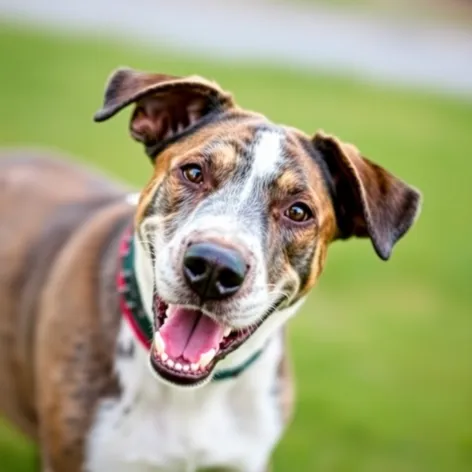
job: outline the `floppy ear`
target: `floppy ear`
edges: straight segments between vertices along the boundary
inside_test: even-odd
[[[319,131],[313,139],[314,146],[321,154],[328,167],[332,180],[333,197],[337,216],[339,233],[337,237],[343,239],[353,236],[370,238],[379,257],[385,260],[389,259],[394,245],[411,227],[419,213],[421,196],[419,192],[371,161],[363,157],[355,146],[342,142],[337,138]]]
[[[234,106],[231,95],[221,90],[218,85],[197,76],[193,76],[181,78],[169,75],[148,73],[125,68],[121,68],[112,73],[106,86],[103,106],[94,116],[95,122],[102,122],[112,117],[127,106],[134,103],[136,105],[130,121],[130,131],[133,138],[144,144],[148,153],[152,159],[171,141],[192,128],[206,118]]]

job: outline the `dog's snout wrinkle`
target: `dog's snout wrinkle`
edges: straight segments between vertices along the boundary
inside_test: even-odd
[[[221,300],[229,297],[235,294],[242,286],[248,270],[248,266],[243,256],[237,250],[209,242],[203,242],[191,244],[186,249],[183,260],[183,268],[185,280],[191,289],[200,297],[202,301],[209,300]]]

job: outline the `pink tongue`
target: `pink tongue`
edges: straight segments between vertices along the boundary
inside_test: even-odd
[[[175,306],[171,306],[168,314],[169,316],[159,331],[165,343],[165,351],[171,358],[176,359],[182,356],[189,362],[194,363],[198,362],[202,354],[213,348],[217,350],[222,339],[223,339],[224,327],[199,311]]]

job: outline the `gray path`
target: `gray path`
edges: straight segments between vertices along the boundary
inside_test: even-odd
[[[245,58],[288,64],[299,67],[345,72],[369,79],[407,84],[465,95],[472,98],[472,31],[408,24],[390,23],[386,20],[344,14],[321,9],[302,9],[289,5],[268,6],[262,2],[243,0],[199,0],[0,0],[0,17],[41,23],[71,30],[100,32],[118,36],[210,55],[214,57]]]

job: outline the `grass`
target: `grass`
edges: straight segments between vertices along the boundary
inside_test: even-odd
[[[258,65],[220,63],[108,43],[99,38],[75,39],[0,25],[0,145],[39,145],[63,150],[138,186],[144,182],[151,171],[143,151],[127,137],[127,116],[121,116],[104,125],[93,124],[91,116],[101,103],[104,80],[118,64],[177,74],[197,73],[219,81],[225,88],[232,90],[241,105],[266,113],[270,118],[313,132],[320,127],[358,145],[363,152],[423,191],[424,209],[415,229],[398,245],[388,264],[377,259],[367,240],[338,243],[332,247],[325,273],[302,313],[292,322],[290,331],[298,384],[298,399],[295,419],[275,455],[275,471],[382,472],[464,472],[472,470],[472,298],[471,201],[472,104],[429,94],[367,85],[348,79],[296,73]],[[33,471],[35,449],[5,426],[0,431],[0,463],[5,471]]]

